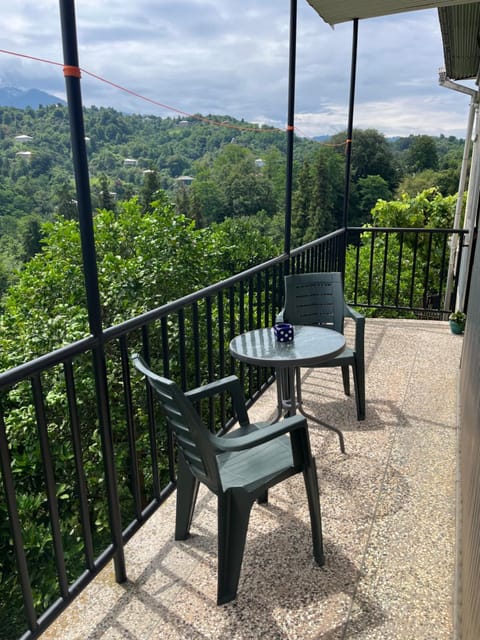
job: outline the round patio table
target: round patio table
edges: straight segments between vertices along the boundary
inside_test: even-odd
[[[260,367],[274,367],[277,385],[277,412],[274,421],[279,420],[282,414],[293,415],[298,411],[307,418],[337,433],[339,437],[341,452],[345,452],[343,436],[342,432],[335,427],[304,411],[301,393],[301,376],[297,374],[301,367],[315,366],[340,354],[345,349],[345,339],[343,335],[335,330],[323,327],[300,325],[294,325],[294,339],[290,342],[281,342],[276,339],[273,328],[264,328],[252,330],[239,335],[232,339],[230,343],[230,353],[237,360]]]

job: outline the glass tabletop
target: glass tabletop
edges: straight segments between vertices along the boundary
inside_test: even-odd
[[[273,328],[256,329],[242,334],[234,338],[230,343],[230,351],[233,357],[241,361],[260,366],[287,367],[305,366],[329,360],[342,352],[345,347],[345,337],[335,330],[323,327],[294,325],[294,340],[290,342],[280,342],[275,339]]]

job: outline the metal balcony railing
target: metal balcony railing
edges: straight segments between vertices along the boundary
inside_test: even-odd
[[[123,545],[175,488],[175,450],[147,387],[131,370],[129,356],[132,351],[141,351],[156,371],[175,380],[185,389],[235,372],[241,379],[250,405],[273,380],[273,372],[234,362],[227,351],[230,339],[249,329],[272,325],[282,304],[283,277],[286,273],[342,270],[346,232],[341,229],[301,248],[104,331],[98,340],[92,336],[0,374],[0,461],[3,482],[0,486],[0,624],[4,640],[21,637],[25,640],[37,637],[109,560],[114,559],[118,579],[125,575]],[[362,273],[361,249],[355,245],[347,262],[346,290],[349,301],[360,306],[393,309],[398,301],[400,311],[422,312],[428,308],[416,306],[433,292],[441,296],[448,262],[447,236],[452,230],[429,231],[422,279],[414,267],[409,272],[410,289],[416,292],[421,283],[419,298],[411,295],[405,304],[398,294],[391,303],[387,289],[387,274],[380,278],[380,299],[374,299],[373,278]],[[391,260],[387,247],[401,248],[393,278],[397,281],[405,276],[406,230],[370,230],[370,270],[376,264],[381,232],[384,236],[380,261],[386,268]],[[227,397],[199,408],[211,430],[226,430],[233,424],[233,413]],[[418,264],[425,230],[409,230],[413,235],[413,263]],[[98,376],[105,376],[109,396],[102,402],[97,391]],[[438,266],[436,249],[438,236],[442,247]],[[390,232],[400,234],[395,242],[388,240]]]
[[[348,245],[346,264],[346,296],[352,305],[385,315],[388,311],[391,315],[429,319],[446,319],[454,307],[457,288],[457,276],[462,258],[463,239],[467,232],[463,230],[445,229],[360,227],[348,229]],[[448,271],[451,241],[454,235],[458,236],[458,248],[455,273],[449,284]]]

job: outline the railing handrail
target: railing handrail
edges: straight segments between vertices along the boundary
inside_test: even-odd
[[[316,239],[291,251],[290,256],[284,253],[269,260],[230,277],[201,289],[104,330],[101,339],[110,341],[151,322],[216,293],[273,266],[280,264],[316,246],[320,240]],[[28,377],[69,360],[98,345],[99,339],[90,335],[77,341],[14,367],[0,374],[0,389],[11,386]],[[337,229],[333,232],[322,237],[323,242],[341,235],[346,231],[373,232],[395,232],[440,233],[466,235],[469,230],[452,228],[445,229],[441,228],[432,229],[411,227],[350,227]]]
[[[290,255],[292,257],[299,255],[313,248],[319,244],[319,239],[311,241],[296,248],[291,250]],[[332,239],[345,233],[346,229],[343,227],[321,237],[321,241],[325,242]]]
[[[286,261],[289,257],[286,253],[281,255],[232,276],[221,281],[200,289],[175,300],[167,303],[133,318],[105,330],[103,333],[105,340],[111,340],[139,328],[144,325],[159,319],[164,316],[177,311],[181,308],[192,304],[200,300],[211,296],[225,289],[230,287],[243,280],[246,280],[260,272]]]
[[[30,376],[35,375],[52,367],[70,360],[83,353],[92,349],[98,345],[99,339],[90,335],[83,338],[26,362],[0,373],[0,389],[6,388],[11,386]]]
[[[348,227],[347,231],[374,232],[372,231],[389,232],[408,232],[425,233],[430,234],[437,233],[449,234],[454,233],[462,235],[466,235],[469,231],[465,229],[453,228],[436,228],[414,227],[385,227],[364,226],[360,227]]]

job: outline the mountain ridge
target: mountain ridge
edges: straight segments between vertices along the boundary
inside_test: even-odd
[[[23,109],[30,107],[35,109],[42,105],[45,106],[55,104],[61,104],[65,106],[66,102],[60,98],[44,91],[34,88],[25,90],[12,87],[0,87],[0,106],[13,107]]]

